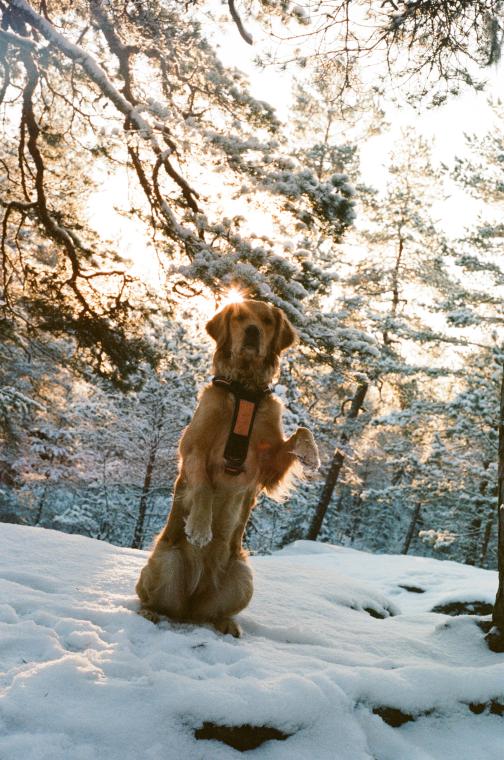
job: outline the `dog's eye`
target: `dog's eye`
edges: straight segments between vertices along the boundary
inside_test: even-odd
[[[264,324],[268,326],[271,326],[273,323],[273,319],[269,317],[265,317],[263,320]]]
[[[243,322],[246,316],[240,313],[235,316],[236,321],[241,322]]]

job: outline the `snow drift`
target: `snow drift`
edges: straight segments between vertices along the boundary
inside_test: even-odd
[[[252,604],[239,618],[245,634],[241,640],[223,637],[206,628],[165,623],[156,626],[136,615],[137,601],[132,590],[147,553],[116,547],[83,537],[34,528],[1,525],[0,538],[0,757],[10,760],[102,760],[214,759],[240,757],[241,753],[221,741],[196,739],[195,734],[205,723],[220,726],[268,726],[290,736],[283,741],[269,740],[248,754],[256,758],[416,760],[501,760],[504,730],[504,655],[489,652],[473,617],[452,618],[429,610],[452,601],[493,602],[497,583],[496,573],[451,562],[412,557],[376,555],[328,545],[300,541],[269,557],[253,557],[256,589]]]

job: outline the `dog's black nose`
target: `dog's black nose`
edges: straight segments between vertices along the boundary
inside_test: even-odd
[[[255,339],[259,337],[259,329],[254,325],[250,325],[246,327],[245,334],[248,339],[249,338]]]
[[[243,348],[251,348],[257,351],[259,347],[260,337],[260,333],[258,328],[254,325],[248,325],[244,331]]]

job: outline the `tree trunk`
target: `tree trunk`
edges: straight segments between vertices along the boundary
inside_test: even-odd
[[[470,523],[469,530],[469,546],[466,553],[465,563],[474,566],[476,563],[478,551],[478,546],[480,542],[480,534],[483,517],[483,513],[485,502],[484,498],[486,494],[488,481],[485,477],[480,483],[479,492],[482,498],[477,500],[475,504],[475,514]],[[486,461],[483,464],[484,469],[487,470],[491,462]]]
[[[353,514],[350,527],[349,536],[350,540],[350,544],[353,545],[358,531],[362,522],[363,513],[364,509],[364,503],[362,499],[362,489],[356,496],[353,500],[352,505],[352,510]]]
[[[487,557],[488,548],[492,532],[493,526],[495,519],[495,514],[492,509],[492,514],[488,517],[485,528],[479,560],[479,567],[483,567]]]
[[[481,515],[475,515],[469,525],[469,529],[468,531],[470,544],[466,552],[465,560],[465,564],[473,566],[476,564],[476,558],[478,546],[480,539],[480,535],[482,518]]]
[[[345,455],[341,448],[348,442],[349,436],[348,431],[344,425],[340,438],[339,444],[336,448],[333,457],[320,498],[311,522],[306,538],[309,540],[316,540],[318,536],[343,464],[345,459]],[[361,383],[358,387],[351,403],[350,409],[347,416],[347,420],[353,420],[357,417],[362,407],[368,388],[368,383]]]
[[[145,518],[147,509],[147,503],[151,485],[153,471],[157,453],[157,445],[153,445],[150,452],[145,474],[139,506],[139,510],[134,532],[131,548],[141,549],[143,545]]]
[[[333,518],[332,533],[338,543],[341,539],[343,534],[344,526],[342,527],[343,518],[342,511],[343,506],[348,493],[346,488],[342,488],[339,492],[336,502],[333,509]]]
[[[40,525],[48,491],[48,486],[47,483],[44,487],[43,491],[38,503],[37,507],[37,511],[34,522],[36,526]],[[50,476],[46,476],[47,479]]]
[[[504,365],[501,385],[499,430],[498,459],[498,485],[497,494],[498,516],[498,559],[499,585],[493,612],[493,623],[500,630],[501,638],[504,639]]]
[[[415,505],[412,516],[411,520],[405,540],[403,545],[402,552],[404,555],[408,554],[409,549],[413,538],[420,514],[421,508],[421,503],[418,501]]]

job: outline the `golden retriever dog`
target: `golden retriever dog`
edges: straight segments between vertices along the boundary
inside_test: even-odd
[[[311,431],[301,427],[288,439],[284,438],[281,421],[282,403],[272,395],[268,386],[278,374],[280,354],[294,342],[296,333],[282,311],[266,302],[247,300],[221,308],[205,327],[216,343],[213,365],[216,377],[201,393],[195,414],[182,436],[179,447],[179,475],[175,485],[173,503],[167,522],[137,583],[136,590],[142,605],[140,614],[156,622],[161,614],[178,621],[212,625],[220,632],[238,637],[242,631],[232,617],[247,606],[253,594],[252,572],[242,545],[242,537],[252,508],[261,490],[278,499],[289,485],[289,475],[301,474],[303,466],[313,471],[319,467],[318,450]]]

